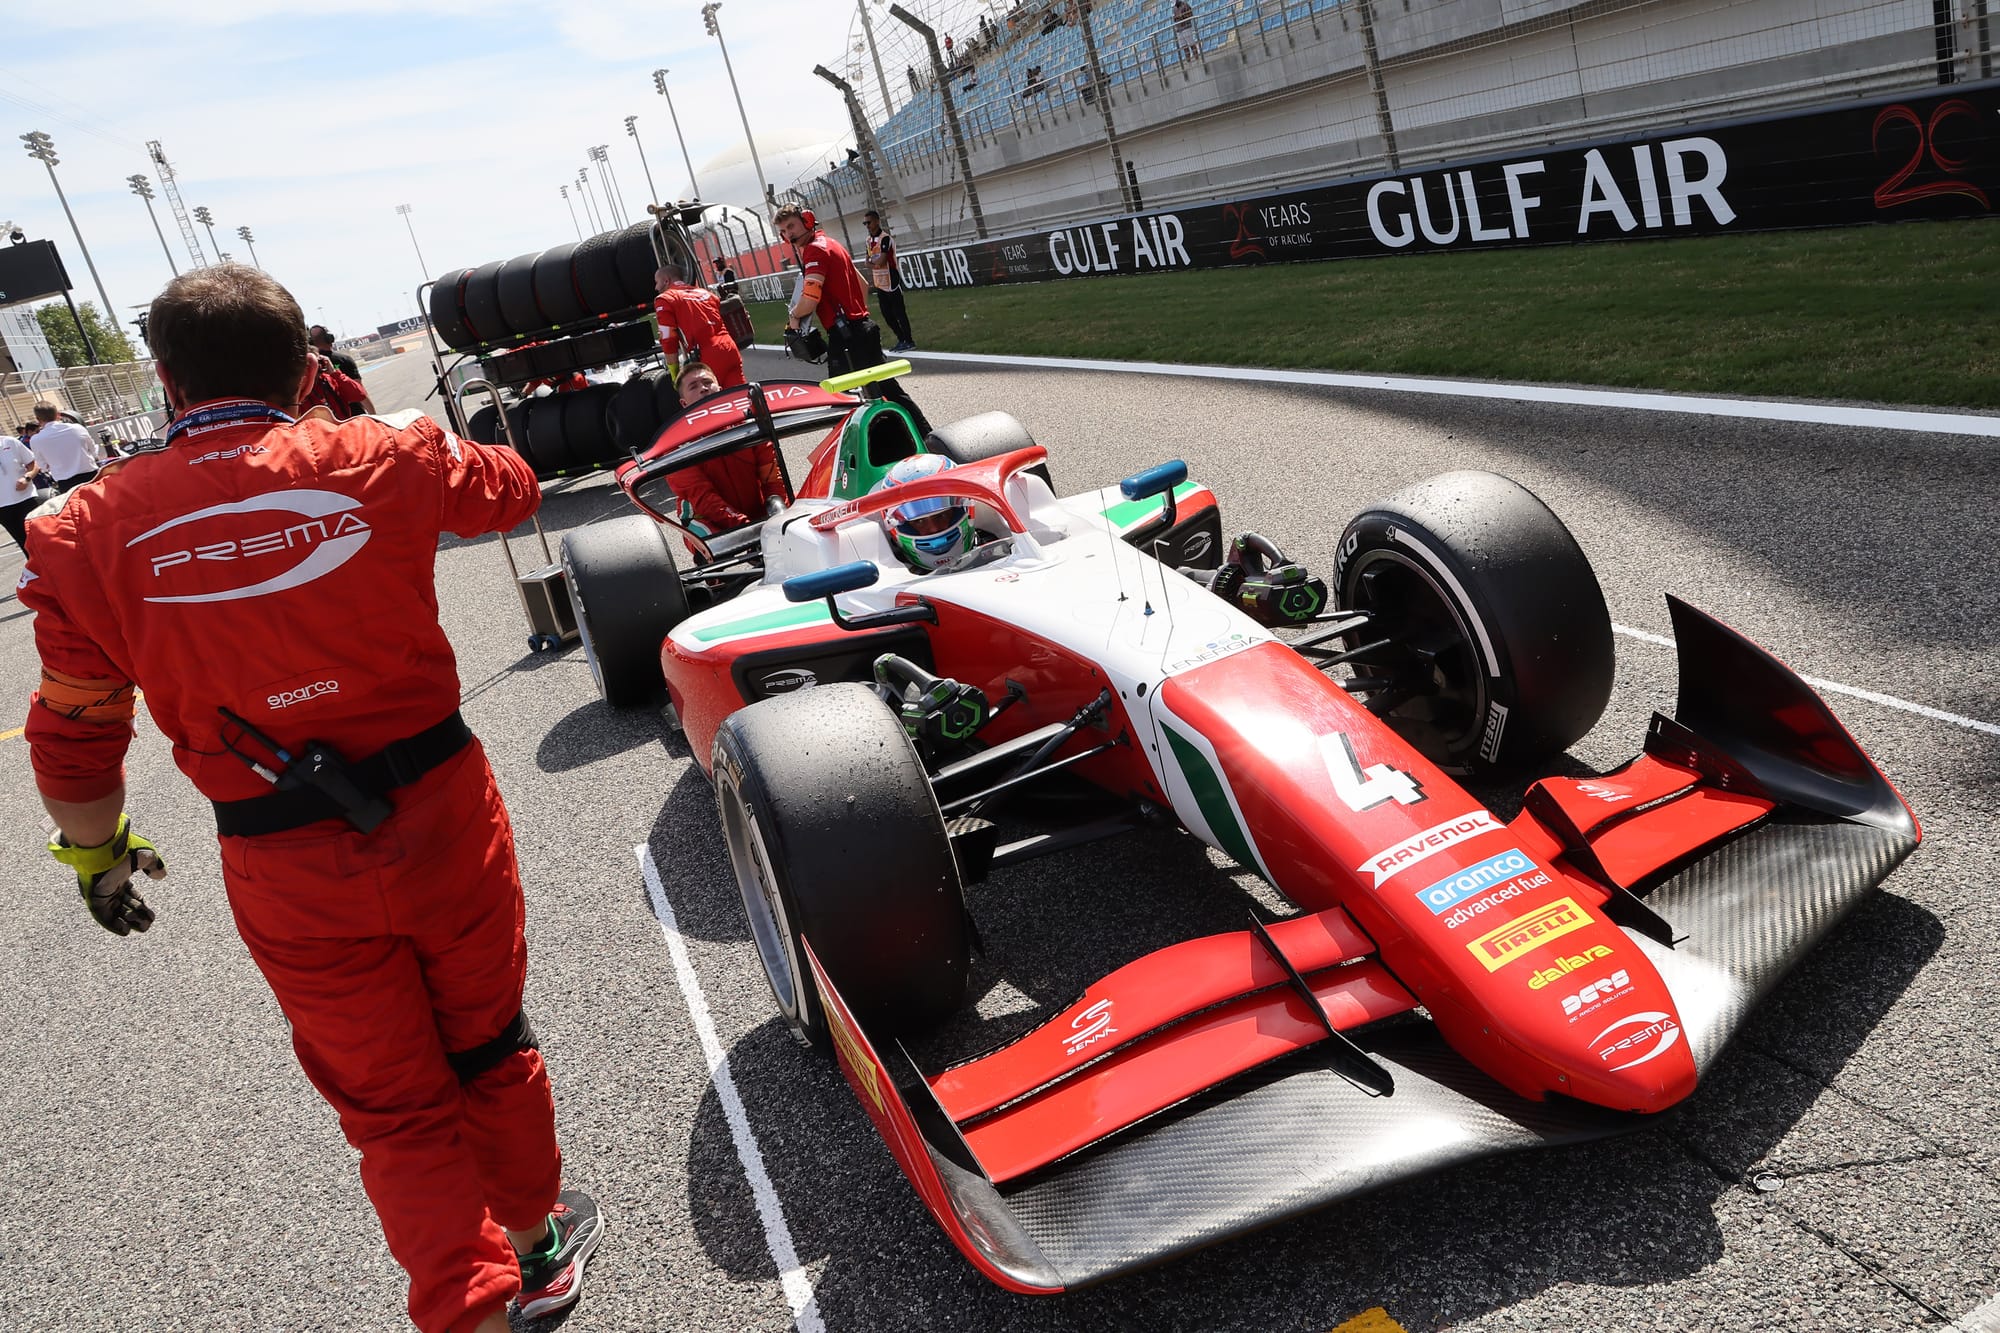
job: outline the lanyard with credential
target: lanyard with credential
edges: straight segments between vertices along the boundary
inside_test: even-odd
[[[264,421],[277,424],[292,424],[294,418],[262,402],[241,400],[212,404],[195,409],[175,421],[166,429],[165,440],[170,445],[183,435],[194,434],[247,421]]]

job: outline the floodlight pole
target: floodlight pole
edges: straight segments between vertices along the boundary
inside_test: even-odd
[[[28,155],[42,162],[47,170],[103,303],[104,315],[107,323],[115,319],[114,309],[107,295],[76,221],[54,171],[54,167],[59,161],[50,136],[40,131],[34,131],[19,136],[26,146]]]
[[[136,174],[127,178],[133,193],[143,200],[173,274],[178,277],[178,269],[157,218],[152,202],[155,197],[150,183],[144,175]]]
[[[575,205],[570,196],[568,183],[559,187],[560,192],[572,216],[573,226],[576,230],[580,241],[585,238],[577,215]]]
[[[634,138],[648,185],[648,203],[660,202],[655,184],[650,174],[650,167],[643,148],[643,144],[636,128],[637,115],[628,115],[625,119],[625,124],[628,134]]]
[[[732,66],[716,15],[721,6],[721,0],[709,0],[701,10],[708,33],[716,38],[721,49],[744,130],[747,143],[760,186],[760,205],[766,205],[773,192],[766,179],[733,71]]]
[[[396,206],[396,212],[404,218],[415,251],[419,260],[420,270],[423,274],[426,281],[431,280],[427,265],[421,253],[411,220],[412,207],[405,203]]]
[[[678,120],[666,82],[666,76],[670,71],[664,67],[653,72],[656,89],[666,100],[669,109],[670,117],[689,175],[692,198],[699,199],[701,194],[682,131],[679,126]]]

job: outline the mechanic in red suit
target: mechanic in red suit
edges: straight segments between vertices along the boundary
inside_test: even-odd
[[[136,690],[184,771],[216,810],[225,886],[238,930],[284,1011],[304,1073],[338,1113],[393,1256],[409,1273],[408,1313],[424,1333],[505,1333],[510,1296],[531,1316],[570,1304],[603,1226],[588,1195],[563,1189],[550,1083],[524,1012],[523,896],[508,819],[483,751],[457,711],[460,679],[439,619],[433,565],[441,532],[470,536],[511,528],[536,510],[540,493],[528,466],[509,451],[465,442],[423,419],[401,429],[375,417],[292,419],[318,373],[297,302],[263,272],[233,263],[182,274],[151,305],[148,332],[173,420],[165,449],[116,462],[29,526],[33,558],[20,577],[19,600],[33,610],[42,677],[24,726],[39,790],[61,835],[50,851],[73,870],[91,915],[120,937],[154,924],[137,876],[161,876],[166,865],[122,811]]]
[[[339,370],[328,357],[310,352],[308,358],[316,364],[318,370],[313,382],[298,404],[303,411],[318,406],[325,406],[336,420],[374,411],[374,405],[361,382]]]
[[[885,362],[879,330],[869,315],[866,286],[848,250],[820,229],[812,212],[794,203],[778,209],[774,221],[780,236],[794,247],[803,276],[800,292],[788,311],[787,329],[801,328],[808,319],[816,314],[828,340],[827,366],[833,378]],[[911,414],[920,436],[929,432],[929,422],[896,379],[884,379],[866,387],[868,392],[897,403]]]
[[[724,323],[719,300],[713,292],[687,282],[685,273],[677,266],[669,265],[656,270],[655,279],[658,292],[653,310],[659,327],[662,353],[671,367],[679,364],[683,350],[692,351],[700,362],[712,368],[722,388],[735,387],[746,383],[741,352]]]
[[[774,448],[769,441],[759,441],[756,445],[674,471],[665,479],[681,503],[681,520],[705,537],[740,528],[766,515],[769,500],[787,501],[785,486]],[[683,409],[723,390],[714,371],[704,362],[690,365],[681,375],[678,388]]]

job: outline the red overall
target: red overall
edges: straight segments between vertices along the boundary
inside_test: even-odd
[[[223,741],[272,762],[216,711],[224,705],[286,747],[317,738],[358,761],[453,714],[461,691],[453,653],[438,622],[433,566],[440,532],[470,536],[513,527],[536,510],[540,492],[528,466],[510,451],[462,441],[425,420],[401,431],[366,416],[339,423],[229,421],[180,435],[167,449],[115,465],[70,494],[59,513],[33,521],[19,598],[34,611],[46,693],[67,700],[136,683],[183,771],[211,800],[246,800],[272,790]],[[520,1287],[517,1261],[501,1227],[530,1231],[554,1204],[561,1179],[550,1086],[538,1051],[513,1050],[463,1084],[445,1058],[495,1041],[520,1011],[526,969],[522,895],[510,824],[477,741],[391,796],[395,812],[368,836],[332,819],[282,833],[221,839],[225,883],[239,931],[288,1018],[302,1069],[339,1115],[393,1255],[410,1273],[409,1315],[425,1333],[439,1333],[498,1308]],[[49,707],[39,692],[25,724],[40,791],[60,801],[89,802],[117,789],[133,724],[99,710]],[[255,412],[251,403],[204,406]]]
[[[701,361],[716,373],[720,389],[735,387],[746,383],[740,349],[728,332],[721,313],[719,299],[707,289],[682,283],[674,285],[655,299],[654,312],[660,329],[662,350],[671,365],[676,361],[679,344],[697,348]]]

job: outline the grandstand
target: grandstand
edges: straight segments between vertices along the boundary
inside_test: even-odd
[[[1488,154],[1994,76],[1994,20],[1981,0],[1190,0],[1192,14],[1177,24],[1173,0],[903,0],[952,45],[941,81],[923,40],[881,8],[871,10],[873,44],[858,24],[841,66],[855,85],[887,169],[883,182],[906,246],[971,239],[978,223],[945,112],[947,91],[956,110],[987,235],[1001,236],[1083,217],[1247,195],[1299,183]],[[794,184],[795,193],[857,219],[866,186],[857,162]],[[1114,134],[1127,179],[1112,167]]]

